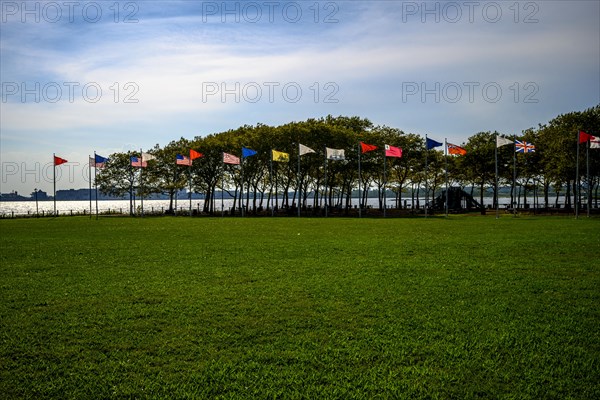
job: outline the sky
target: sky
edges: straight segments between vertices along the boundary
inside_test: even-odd
[[[88,187],[88,155],[153,148],[183,137],[189,139],[257,123],[275,125],[332,115],[357,116],[411,133],[460,144],[479,131],[494,131],[511,135],[547,122],[560,114],[584,110],[600,103],[600,2],[596,1],[312,1],[29,1],[0,1],[0,50],[1,97],[0,108],[0,192],[28,195],[36,188],[52,193],[53,179],[52,154],[70,161],[57,168],[57,189]]]

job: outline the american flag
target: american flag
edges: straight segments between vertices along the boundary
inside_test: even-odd
[[[176,157],[176,164],[179,165],[191,166],[192,165],[192,161],[189,157],[181,155],[182,154],[177,154]]]
[[[147,162],[142,162],[139,157],[132,156],[131,158],[130,156],[131,166],[136,167],[147,167]]]
[[[533,144],[523,141],[515,140],[515,151],[519,153],[528,153],[535,152],[535,147]]]

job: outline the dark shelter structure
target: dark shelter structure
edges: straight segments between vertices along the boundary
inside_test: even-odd
[[[478,202],[469,194],[459,187],[450,187],[448,190],[448,211],[463,211],[480,210],[483,206]],[[434,199],[433,206],[434,210],[445,210],[446,193],[445,189],[440,196]]]

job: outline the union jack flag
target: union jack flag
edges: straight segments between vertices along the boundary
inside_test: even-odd
[[[535,152],[535,147],[533,144],[523,141],[515,140],[515,151],[519,153],[528,153]]]

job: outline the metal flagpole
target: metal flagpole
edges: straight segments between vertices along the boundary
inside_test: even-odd
[[[143,201],[144,197],[143,188],[143,165],[144,159],[142,150],[140,147],[140,160],[139,158],[140,164],[140,193],[141,213],[142,218],[144,215]]]
[[[221,202],[222,218],[224,215],[224,180],[225,166],[225,162],[223,161],[221,181]]]
[[[361,185],[361,181],[362,177],[361,172],[361,149],[360,140],[358,143],[358,206],[359,218],[363,217],[362,216],[362,204]]]
[[[298,151],[299,149],[298,156],[297,177],[298,192],[297,211],[298,217],[302,216],[301,215],[301,211],[302,193],[301,183],[300,166],[300,156],[301,158],[300,151],[300,144],[298,144]]]
[[[425,218],[427,218],[428,214],[428,151],[427,138],[427,134],[426,136],[426,149],[425,154],[426,158],[425,169],[425,184],[426,188],[425,195]]]
[[[577,148],[576,161],[576,165],[575,198],[575,215],[576,219],[578,219],[579,213],[579,197],[580,192],[579,177],[579,163],[580,141],[580,131],[578,128],[577,133]]]
[[[496,133],[495,154],[495,189],[496,215],[496,219],[499,219],[499,211],[498,180],[498,136]]]
[[[242,152],[242,156],[240,159],[241,178],[240,187],[240,198],[241,212],[241,216],[244,217],[244,211],[243,192],[243,176],[244,178],[243,171],[243,166],[244,158],[243,149]]]
[[[324,190],[325,200],[324,202],[325,206],[325,217],[329,216],[328,215],[328,198],[327,194],[328,190],[327,191],[328,175],[328,165],[327,152],[327,148],[325,148],[325,186]]]
[[[271,209],[271,214],[272,218],[274,216],[273,197],[273,150],[270,159],[270,199],[271,205],[270,203]]]
[[[449,201],[448,180],[448,149],[447,138],[445,138],[445,184],[446,188],[445,203],[445,216],[448,217],[448,213],[449,205],[448,206]]]
[[[53,195],[54,213],[54,217],[56,217],[56,157],[54,152],[53,155]]]
[[[88,154],[89,173],[88,178],[89,176],[89,208],[90,220],[92,217],[92,185],[91,166],[91,158]],[[95,156],[94,158],[94,164],[95,162]]]
[[[590,143],[590,139],[588,136],[586,151],[586,175],[588,183],[587,188],[587,199],[588,197],[587,206],[587,215],[588,219],[590,217],[591,201],[592,197],[591,196],[591,192],[592,184],[589,167],[589,155]]]
[[[384,149],[383,158],[384,158],[383,162],[384,166],[383,171],[383,216],[385,219],[386,215],[387,202],[386,189],[387,180],[386,171],[386,161],[387,157],[385,155],[385,147]]]
[[[189,212],[190,218],[192,215],[192,166],[193,162],[190,157],[189,173]]]
[[[516,216],[517,201],[515,201],[516,193],[516,135],[513,135],[513,187],[512,191],[513,193],[512,198],[513,202],[512,207],[513,205],[513,216]]]
[[[98,219],[98,193],[97,174],[96,157],[96,153],[94,151],[94,167],[95,165],[94,171],[94,175],[95,193],[96,213],[96,219]],[[106,160],[103,161],[106,162]]]

